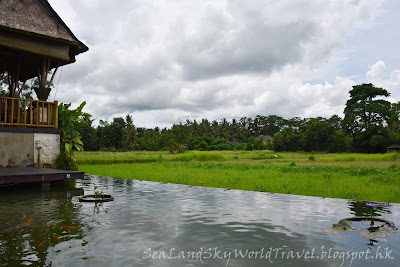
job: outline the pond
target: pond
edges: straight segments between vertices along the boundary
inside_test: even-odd
[[[92,176],[88,176],[83,180],[77,180],[75,185],[66,186],[36,187],[5,189],[0,190],[0,265],[5,266],[202,266],[287,266],[396,266],[400,258],[400,230],[377,240],[369,240],[356,231],[345,233],[330,233],[326,231],[343,218],[354,216],[370,216],[370,208],[363,203],[345,200],[209,188]],[[95,185],[99,189],[114,196],[114,201],[98,204],[87,202],[79,202],[79,195],[93,193]],[[400,204],[376,207],[376,216],[383,217],[395,223],[397,227],[400,222]]]

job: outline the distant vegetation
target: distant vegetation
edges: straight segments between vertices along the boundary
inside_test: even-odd
[[[125,118],[119,117],[110,122],[100,120],[100,124],[96,128],[92,126],[93,120],[89,114],[85,114],[79,130],[87,151],[131,151],[135,150],[148,151],[169,151],[174,154],[187,150],[209,151],[214,150],[255,150],[272,149],[276,151],[335,152],[346,152],[379,153],[385,152],[386,147],[396,143],[400,144],[400,102],[392,104],[382,98],[390,95],[385,89],[375,87],[371,84],[355,85],[350,92],[350,99],[347,101],[343,120],[337,114],[329,118],[302,118],[296,117],[287,119],[274,115],[263,116],[259,115],[254,118],[244,118],[230,120],[210,121],[204,118],[200,121],[190,120],[174,125],[170,128],[161,129],[157,127],[153,129],[138,128],[134,126],[132,117],[128,114]]]

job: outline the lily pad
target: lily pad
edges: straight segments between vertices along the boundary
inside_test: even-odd
[[[395,227],[394,223],[387,220],[383,218],[373,218],[375,224],[371,225],[370,218],[366,217],[351,217],[340,220],[337,224],[333,224],[333,228],[323,229],[324,233],[335,234],[344,234],[350,232],[354,232],[356,231],[360,233],[360,235],[369,240],[374,240],[385,239],[388,234],[396,232],[397,228]]]
[[[353,226],[351,221],[347,220],[342,220],[338,222],[340,223],[334,224],[332,228],[324,229],[323,230],[324,232],[329,233],[334,233],[332,234],[341,233],[345,233],[349,232],[360,231],[361,229],[361,228]]]

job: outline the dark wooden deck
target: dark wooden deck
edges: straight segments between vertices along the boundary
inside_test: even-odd
[[[12,184],[29,183],[48,182],[68,180],[75,179],[84,179],[84,172],[76,171],[70,171],[53,169],[41,168],[26,167],[24,168],[0,168],[0,185]]]

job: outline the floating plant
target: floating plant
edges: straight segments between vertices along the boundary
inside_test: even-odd
[[[81,202],[106,202],[113,201],[114,199],[114,197],[109,194],[105,194],[102,190],[98,190],[98,188],[95,184],[94,186],[94,194],[86,195],[80,197],[79,200]]]
[[[373,228],[374,222],[373,218],[374,214],[374,208],[378,207],[379,206],[378,204],[370,203],[366,203],[366,206],[369,206],[371,209],[371,221],[370,225],[371,227],[369,228]]]
[[[367,239],[372,240],[383,239],[390,233],[394,233],[397,229],[394,224],[394,223],[383,218],[374,217],[374,209],[378,207],[380,204],[370,203],[366,203],[365,205],[371,208],[370,216],[363,216],[351,217],[345,218],[341,220],[331,228],[322,230],[327,233],[343,233],[354,232],[356,231],[360,233],[360,235]],[[361,224],[354,225],[353,222],[361,222]],[[369,227],[361,227],[364,225]]]

